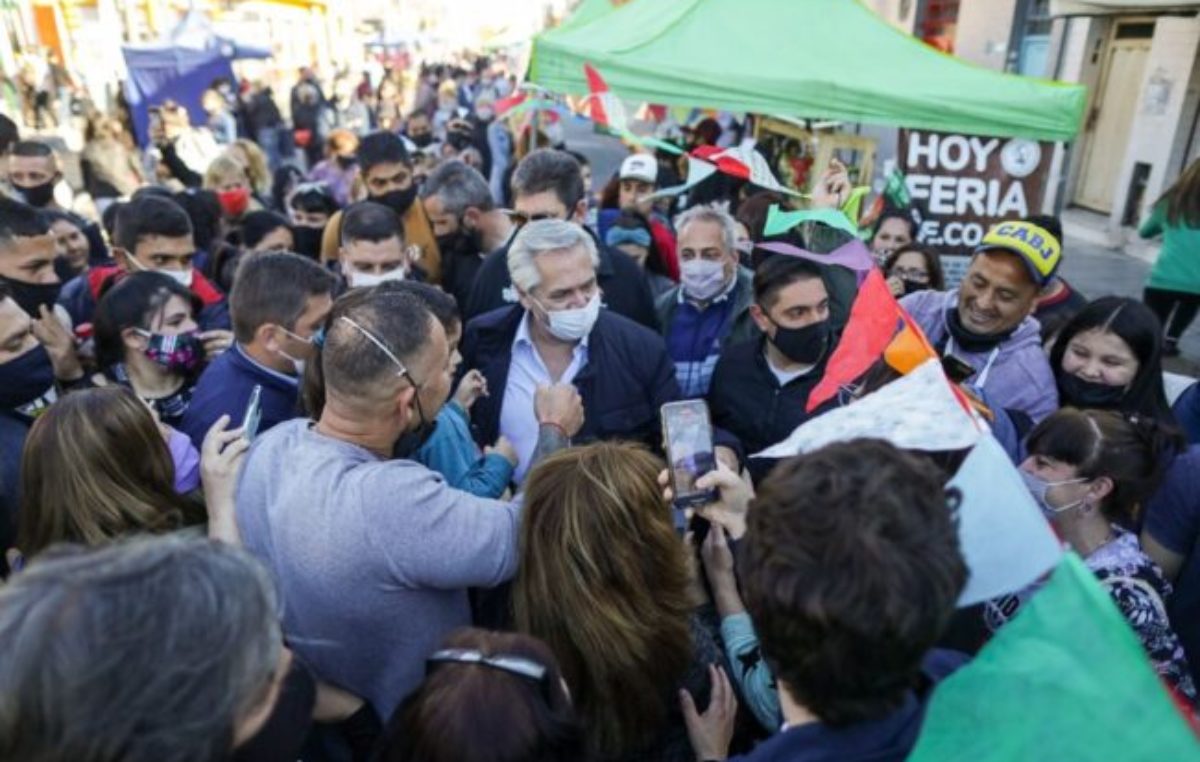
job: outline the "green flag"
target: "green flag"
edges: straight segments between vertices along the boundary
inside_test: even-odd
[[[941,683],[933,695],[918,742],[908,762],[1042,760],[1069,762],[1077,760],[1142,760],[1158,762],[1200,759],[1200,744],[1148,660],[1142,646],[1113,601],[1077,555],[1068,552],[1047,583],[970,663]]]
[[[769,207],[767,219],[764,226],[764,236],[770,236],[783,233],[802,223],[809,221],[815,221],[846,232],[851,235],[857,235],[857,227],[842,210],[825,208],[808,210],[785,211],[780,208],[778,204],[773,204]]]
[[[903,209],[909,207],[911,203],[911,199],[907,188],[905,175],[898,169],[893,169],[892,173],[888,176],[882,196],[894,207]]]

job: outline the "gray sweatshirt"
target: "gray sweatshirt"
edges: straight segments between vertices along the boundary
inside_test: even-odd
[[[306,419],[282,423],[261,436],[249,451],[237,489],[237,521],[246,547],[273,572],[283,610],[283,628],[288,644],[321,678],[368,700],[384,720],[424,676],[424,660],[451,629],[471,623],[466,588],[495,586],[515,575],[520,514],[518,505],[478,498],[447,486],[441,476],[410,460],[383,460],[366,449],[316,433]]]

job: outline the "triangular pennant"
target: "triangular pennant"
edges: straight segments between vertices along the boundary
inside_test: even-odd
[[[959,600],[959,606],[967,606],[1022,589],[1052,569],[1062,556],[1061,545],[1037,506],[1015,467],[1000,444],[989,434],[980,439],[949,484],[961,492],[962,500],[958,513],[960,547],[971,574]]]
[[[879,359],[893,340],[900,325],[902,309],[891,293],[881,272],[876,268],[872,268],[860,288],[853,303],[847,324],[837,345],[827,364],[825,375],[809,394],[806,411],[811,412],[835,396],[840,388],[857,380]]]
[[[1040,760],[1150,762],[1200,759],[1200,743],[1174,705],[1134,633],[1099,582],[1074,553],[1065,554],[1049,581],[971,661],[938,685],[926,711],[921,731],[908,762]]]
[[[619,132],[627,131],[628,118],[623,104],[610,89],[598,71],[589,63],[584,62],[585,75],[589,89],[589,95],[583,102],[588,117],[598,124],[612,129]]]
[[[905,311],[901,311],[904,327],[883,352],[885,361],[891,368],[902,374],[907,374],[928,360],[940,357],[928,340],[924,333]]]
[[[813,450],[831,443],[866,437],[884,439],[903,449],[927,451],[952,451],[972,447],[978,440],[984,427],[963,407],[937,361],[929,361],[911,373],[847,405],[831,410],[800,425],[784,440],[752,457],[784,458]]]
[[[773,204],[769,207],[763,235],[770,236],[781,234],[805,222],[814,221],[856,236],[858,232],[857,226],[847,216],[842,210],[825,208],[819,209],[783,211],[777,204]]]

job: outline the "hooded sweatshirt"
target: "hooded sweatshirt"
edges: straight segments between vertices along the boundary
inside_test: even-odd
[[[992,350],[972,354],[956,344],[953,355],[976,368],[976,373],[967,380],[968,385],[982,392],[986,402],[993,408],[1025,413],[1035,424],[1056,410],[1059,404],[1056,383],[1040,338],[1040,325],[1033,317],[1026,317],[1008,339]],[[955,290],[950,292],[922,291],[903,297],[901,304],[921,327],[930,341],[944,356],[949,332],[947,317],[949,310],[958,308],[959,292]]]

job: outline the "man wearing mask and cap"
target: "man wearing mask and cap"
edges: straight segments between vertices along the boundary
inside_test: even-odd
[[[654,206],[653,202],[647,198],[656,190],[659,170],[658,161],[653,155],[643,153],[630,155],[622,162],[618,175],[617,208],[602,209],[597,216],[597,232],[600,240],[607,240],[607,232],[622,211],[633,210],[647,217],[650,221],[652,239],[670,278],[678,280],[679,274],[676,233],[672,229],[668,221]]]
[[[455,298],[461,311],[466,303],[486,255],[504,244],[511,234],[512,224],[507,216],[496,209],[487,183],[479,172],[460,161],[452,160],[440,164],[422,186],[421,199],[436,236],[443,266],[442,287]]]
[[[794,429],[812,416],[806,410],[809,395],[824,374],[825,364],[836,343],[830,320],[830,300],[821,265],[796,257],[776,255],[763,262],[753,276],[750,315],[761,336],[725,347],[716,365],[707,399],[715,426],[726,429],[739,438],[749,456],[785,439]],[[765,476],[777,461],[749,457],[748,467],[755,481]]]
[[[68,311],[75,325],[91,322],[100,296],[111,280],[127,273],[150,270],[166,275],[194,293],[203,304],[197,318],[207,355],[214,356],[231,345],[233,338],[228,306],[224,296],[193,264],[195,249],[191,222],[186,212],[172,200],[158,195],[146,193],[121,206],[117,214],[113,240],[114,264],[93,267],[63,286],[58,302]]]
[[[750,313],[753,300],[752,272],[739,266],[739,254],[735,247],[735,222],[728,213],[714,207],[696,206],[677,217],[682,275],[680,285],[659,298],[656,306],[662,332],[675,367],[677,380],[684,398],[701,398],[708,393],[714,370],[723,347],[752,339],[759,333]]]
[[[361,182],[366,191],[366,198],[392,210],[401,222],[408,244],[416,247],[419,253],[416,263],[422,270],[429,283],[441,284],[441,257],[433,231],[422,204],[417,203],[418,187],[414,180],[412,160],[400,136],[387,132],[374,132],[361,139],[358,150],[358,161]],[[322,262],[336,261],[341,244],[342,212],[332,216],[326,227],[322,242]]]
[[[538,440],[538,427],[530,406],[537,389],[547,384],[573,384],[582,396],[585,418],[577,440],[617,439],[641,441],[655,448],[661,444],[660,406],[680,398],[674,367],[659,335],[601,306],[601,290],[597,273],[599,258],[595,242],[581,225],[563,220],[545,219],[527,223],[514,238],[507,251],[508,270],[520,302],[485,314],[467,324],[462,344],[463,368],[479,369],[492,393],[476,401],[472,414],[479,442],[495,442],[502,434],[514,445],[519,458],[513,481],[521,483],[529,469]],[[737,470],[737,456],[729,447],[717,447],[718,457]]]
[[[1054,376],[1041,343],[1039,323],[1032,316],[1043,290],[1052,282],[1061,261],[1061,249],[1057,239],[1042,227],[1026,221],[1006,221],[991,227],[976,250],[959,290],[946,292],[924,291],[907,296],[901,302],[942,356],[949,376],[980,394],[985,404],[1010,413],[1019,433],[1044,418],[1059,407]]]

